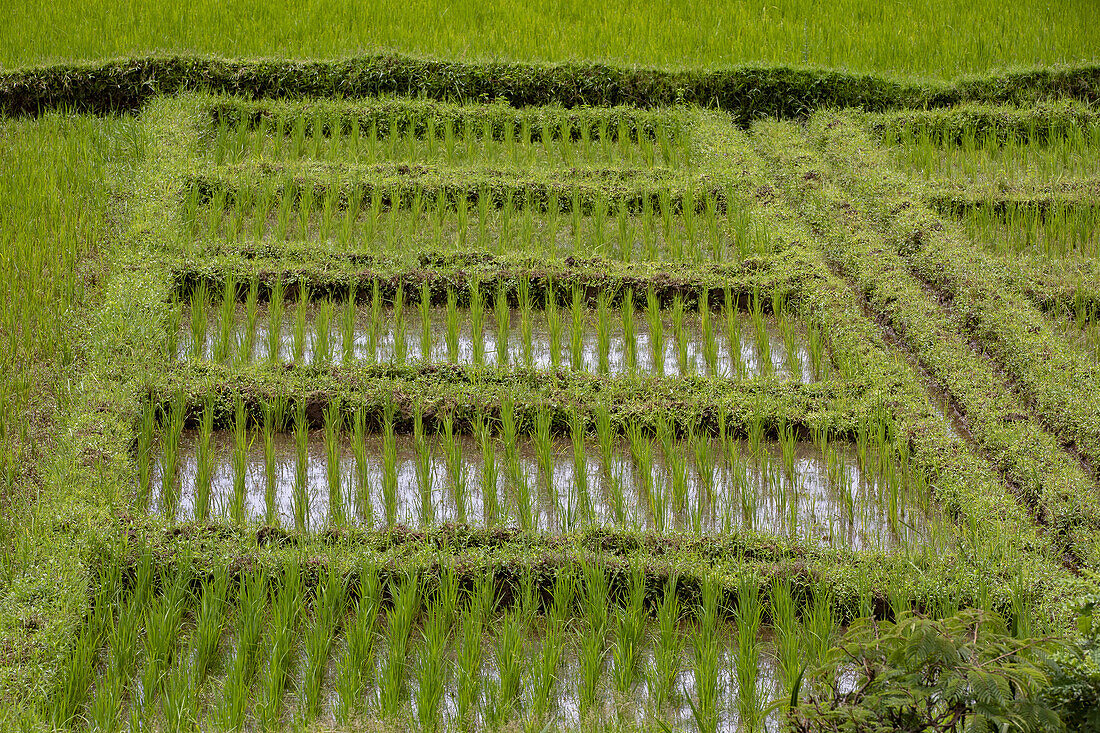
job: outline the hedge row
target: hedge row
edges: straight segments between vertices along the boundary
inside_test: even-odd
[[[57,107],[99,113],[138,110],[150,97],[192,90],[206,90],[262,98],[397,95],[442,100],[503,101],[518,107],[555,103],[566,107],[626,105],[652,107],[683,103],[722,108],[744,123],[760,117],[798,117],[823,107],[859,107],[872,111],[942,107],[970,101],[990,103],[1026,103],[1046,99],[1070,98],[1093,103],[1100,98],[1100,63],[1005,72],[948,83],[895,81],[872,75],[783,67],[745,67],[675,71],[577,63],[548,65],[497,62],[475,63],[435,61],[393,54],[380,54],[326,62],[300,62],[285,60],[232,60],[179,56],[132,58],[93,64],[68,64],[18,70],[0,75],[0,113],[7,115],[34,114]]]

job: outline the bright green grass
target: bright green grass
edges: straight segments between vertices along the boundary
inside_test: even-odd
[[[346,0],[307,0],[295,3],[203,2],[179,4],[133,0],[88,3],[62,0],[47,4],[22,3],[10,10],[0,45],[0,66],[34,65],[64,60],[90,60],[158,52],[303,58],[331,58],[386,49],[443,59],[533,61],[596,60],[618,63],[678,67],[724,66],[747,63],[796,64],[946,78],[1008,65],[1037,65],[1096,59],[1100,41],[1100,10],[1092,0],[997,2],[990,0],[962,3],[943,0],[872,2],[865,0],[741,0],[725,3],[687,3],[662,0],[600,3],[566,2],[433,3],[422,0],[357,3]]]

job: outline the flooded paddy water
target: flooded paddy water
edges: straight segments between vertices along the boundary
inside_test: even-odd
[[[205,450],[199,433],[185,430],[176,449],[175,474],[165,482],[163,456],[157,458],[150,473],[151,509],[179,522],[208,516],[267,522],[316,530],[338,524],[431,526],[446,522],[508,524],[545,532],[567,531],[594,525],[703,532],[730,532],[741,528],[800,537],[812,542],[860,549],[883,548],[915,541],[928,534],[931,515],[924,483],[869,452],[862,470],[855,446],[832,442],[823,452],[811,443],[761,443],[755,451],[747,441],[730,441],[724,446],[715,439],[617,439],[609,448],[588,440],[518,438],[512,446],[496,438],[366,435],[360,445],[350,438],[326,443],[322,433],[276,434],[269,445],[259,436],[240,452],[230,434],[215,432]]]
[[[356,309],[350,320],[343,304],[297,306],[291,304],[273,313],[271,307],[236,305],[231,314],[220,309],[196,316],[190,308],[181,311],[173,349],[178,360],[191,358],[242,363],[270,359],[305,364],[359,360],[386,363],[443,362],[550,369],[564,368],[615,375],[633,373],[681,376],[692,374],[731,378],[773,376],[804,382],[815,381],[815,362],[820,370],[824,356],[802,327],[791,320],[738,312],[731,318],[720,312],[709,313],[705,324],[697,311],[677,314],[666,308],[658,314],[610,309],[601,315],[596,309],[546,311],[509,309],[502,313],[490,307],[477,315],[464,308],[449,314],[444,307],[381,309],[373,317],[369,309]]]

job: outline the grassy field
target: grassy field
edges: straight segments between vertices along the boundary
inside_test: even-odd
[[[948,78],[1009,66],[1094,61],[1100,42],[1095,4],[1082,0],[1041,3],[1030,0],[1006,6],[992,2],[964,3],[924,0],[915,3],[801,0],[686,5],[665,0],[640,4],[614,3],[597,7],[571,2],[474,4],[395,3],[309,2],[278,6],[206,2],[179,7],[144,1],[93,5],[65,1],[47,6],[24,5],[14,11],[0,49],[0,66],[12,67],[161,53],[210,54],[235,57],[335,58],[383,49],[436,58],[467,60],[560,61],[577,60],[678,68],[716,67],[743,64],[788,64],[914,76]]]
[[[398,56],[369,63],[401,66],[383,96],[338,94],[329,83],[357,67],[240,67],[206,90],[162,75],[155,79],[30,71],[0,78],[0,108],[35,112],[0,119],[0,323],[0,723],[30,730],[859,730],[852,721],[942,716],[943,729],[1089,729],[1100,698],[1100,633],[1091,611],[1100,590],[1100,242],[1096,228],[1100,131],[1091,5],[800,4],[716,7],[404,6],[367,12],[337,3],[281,9],[198,4],[183,10],[130,2],[94,13],[76,4],[19,8],[0,48],[4,68],[166,53],[323,60],[384,50],[464,63],[430,69]],[[587,67],[480,66],[481,61],[596,62],[687,70],[658,78],[611,68],[622,105],[578,104],[602,93]],[[723,83],[724,67],[787,65],[876,74],[870,80],[776,67]],[[464,82],[492,90],[497,74],[509,95],[461,94]],[[934,702],[906,710],[896,691]],[[1035,67],[1010,79],[991,69]]]

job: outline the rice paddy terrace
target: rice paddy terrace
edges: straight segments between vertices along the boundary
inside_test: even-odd
[[[143,97],[140,118],[149,145],[123,204],[125,233],[89,331],[86,404],[75,410],[69,440],[78,455],[68,513],[101,538],[78,631],[50,694],[53,722],[61,726],[248,729],[303,727],[759,729],[776,726],[783,706],[854,618],[993,608],[1021,631],[1063,625],[1064,605],[1100,565],[1100,291],[1098,210],[1100,115],[1086,102],[941,99],[942,103],[758,114],[655,97],[579,106],[552,94],[515,103],[387,96],[262,98],[198,92]],[[106,480],[124,487],[106,506],[89,487]]]

